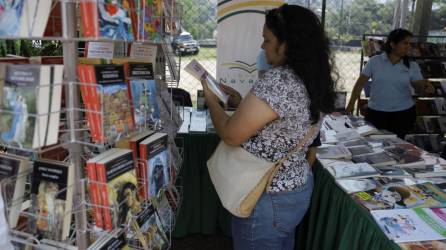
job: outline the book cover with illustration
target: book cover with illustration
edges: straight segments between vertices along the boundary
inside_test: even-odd
[[[441,240],[445,239],[446,233],[446,228],[444,224],[438,222],[438,217],[430,212],[430,209],[417,208],[415,209],[405,209],[383,210],[371,211],[372,216],[388,238],[397,243],[418,241]]]
[[[36,216],[31,222],[30,226],[35,235],[46,238],[60,241],[64,240],[69,236],[72,214],[74,174],[74,166],[66,163],[46,160],[38,160],[34,161],[33,172],[33,177],[31,185],[31,193],[32,207]]]
[[[129,1],[121,0],[97,0],[93,1],[80,1],[81,26],[82,36],[87,37],[97,38],[99,37],[129,41],[134,39],[132,24],[131,12],[130,10],[132,6]]]
[[[147,40],[155,42],[160,42],[162,38],[161,39],[162,24],[163,4],[163,0],[142,0],[144,12],[140,16],[140,20],[138,24],[138,30],[139,40]]]
[[[126,66],[126,74],[128,79],[128,83],[130,91],[129,92],[132,102],[132,106],[133,114],[136,125],[143,125],[152,124],[155,122],[154,120],[159,118],[159,111],[157,103],[152,99],[154,94],[154,78],[153,67],[151,63],[127,63]]]
[[[0,1],[0,36],[18,36],[19,34],[24,3],[28,1],[25,0],[17,0],[13,1]]]
[[[155,133],[140,143],[140,150],[141,160],[143,161],[146,168],[146,173],[147,179],[146,186],[147,198],[153,198],[157,196],[160,190],[168,185],[170,178],[169,150],[168,145],[168,139],[167,134],[163,133]]]
[[[137,185],[138,187],[133,159],[133,155],[131,150],[121,149],[116,149],[115,153],[107,157],[100,160],[96,163],[96,171],[99,184],[102,205],[104,206],[103,211],[104,224],[105,230],[110,231],[123,224],[128,224],[131,217],[141,211],[141,202],[138,195]]]
[[[426,250],[441,250],[446,249],[446,240],[435,240],[431,241],[419,241],[403,243],[398,244],[401,249],[404,250],[411,250],[415,249]]]
[[[445,205],[446,201],[444,192],[430,183],[426,183],[407,186],[396,183],[391,183],[368,191],[353,193],[352,197],[362,205],[370,210],[385,209],[398,209],[403,208],[426,207],[441,207]]]
[[[330,166],[326,168],[332,175],[335,179],[348,178],[365,178],[369,177],[378,176],[380,175],[380,172],[378,171],[373,167],[366,163],[360,163],[356,164],[340,165]]]
[[[20,148],[36,148],[44,146],[47,131],[48,121],[48,116],[50,108],[50,103],[49,98],[44,98],[50,96],[50,90],[51,66],[47,65],[7,65],[6,74],[3,90],[3,94],[1,106],[3,111],[2,112],[0,122],[0,140],[2,144]]]
[[[148,179],[150,187],[149,188],[151,197],[157,196],[160,189],[167,186],[169,182],[170,177],[169,168],[168,150],[167,146],[161,151],[151,156],[148,162],[149,168],[148,173],[149,179]]]
[[[168,241],[167,236],[163,228],[161,221],[157,212],[154,206],[150,203],[145,206],[145,208],[137,215],[135,223],[131,224],[134,232],[130,232],[131,234],[135,233],[142,245],[147,245],[149,249],[157,249],[162,250],[168,248]]]
[[[100,36],[103,37],[121,40],[133,40],[132,21],[130,17],[130,6],[127,1],[121,0],[97,0],[98,13],[99,29]]]
[[[134,124],[131,106],[131,102],[128,97],[128,87],[125,81],[124,69],[122,65],[113,65],[78,65],[78,73],[81,82],[94,84],[85,85],[81,85],[81,92],[83,101],[87,109],[95,112],[86,112],[87,117],[93,140],[102,143],[118,138],[134,130]],[[96,113],[103,111],[101,114]],[[96,83],[96,89],[94,86]]]

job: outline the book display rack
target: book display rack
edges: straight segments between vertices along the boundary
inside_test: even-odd
[[[3,3],[0,19],[9,17],[10,27],[0,25],[0,40],[60,41],[63,45],[63,57],[17,58],[0,58],[0,186],[12,243],[18,249],[33,247],[39,249],[123,249],[168,249],[171,244],[171,233],[181,202],[182,190],[178,176],[182,162],[182,149],[176,146],[174,139],[182,122],[167,87],[178,87],[181,61],[172,51],[170,37],[178,34],[181,26],[181,6],[174,0],[153,1],[143,0],[111,1],[99,0],[20,0]],[[85,44],[81,54],[78,47]]]

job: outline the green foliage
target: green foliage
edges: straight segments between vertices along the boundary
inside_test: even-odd
[[[63,51],[62,46],[62,42],[58,41],[43,41],[21,40],[0,40],[0,56],[3,57],[8,54],[27,57],[36,56],[57,56],[62,55]]]
[[[190,32],[195,39],[213,38],[213,34],[217,27],[216,5],[208,0],[181,0],[180,2],[183,7],[183,11],[182,26],[184,30]]]
[[[330,38],[338,41],[339,42],[345,42],[355,38],[358,39],[365,33],[380,33],[387,34],[390,30],[392,26],[393,13],[394,9],[394,1],[389,1],[385,2],[376,0],[334,0],[330,2],[331,6],[327,4],[326,23],[325,28]]]

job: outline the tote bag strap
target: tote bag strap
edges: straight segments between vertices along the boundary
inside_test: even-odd
[[[295,148],[287,153],[287,155],[280,160],[275,163],[274,167],[270,173],[269,176],[267,186],[266,184],[266,189],[270,186],[275,175],[278,170],[283,163],[285,161],[294,153],[300,150],[307,141],[314,135],[317,130],[319,124],[315,124],[311,126],[309,130],[304,137]]]
[[[283,164],[283,162],[287,160],[290,156],[301,149],[305,144],[315,133],[318,127],[318,123],[317,123],[313,125],[312,125],[309,130],[304,137],[293,150],[289,151],[285,157],[284,157],[280,160],[276,162],[275,166],[277,167]]]

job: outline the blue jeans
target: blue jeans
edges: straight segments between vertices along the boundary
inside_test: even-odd
[[[294,249],[295,233],[296,226],[298,225],[309,208],[313,186],[313,176],[310,172],[306,184],[292,191],[273,193],[263,193],[251,214],[249,218],[241,218],[232,216],[232,233],[234,250],[290,250]]]

